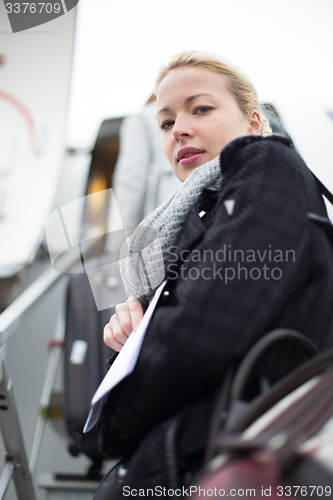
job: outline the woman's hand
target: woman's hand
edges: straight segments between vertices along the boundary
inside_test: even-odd
[[[118,352],[121,350],[131,332],[136,329],[144,314],[144,310],[140,301],[134,296],[130,296],[125,303],[118,304],[115,309],[115,314],[112,315],[108,324],[104,328],[104,341],[106,345]]]

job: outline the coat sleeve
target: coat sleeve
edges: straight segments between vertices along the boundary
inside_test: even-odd
[[[170,281],[170,303],[162,303],[155,312],[150,325],[134,372],[112,391],[103,413],[109,441],[109,452],[114,449],[116,454],[128,445],[130,450],[159,421],[170,416],[217,386],[230,363],[241,358],[255,341],[278,322],[282,311],[286,311],[306,282],[307,276],[309,231],[306,213],[306,199],[301,171],[305,167],[300,157],[287,146],[268,141],[258,141],[233,150],[228,158],[221,154],[221,164],[228,163],[219,200],[201,238],[184,258],[183,267],[175,272],[174,281]],[[185,226],[204,223],[197,214],[193,214]],[[226,209],[233,205],[233,213]]]

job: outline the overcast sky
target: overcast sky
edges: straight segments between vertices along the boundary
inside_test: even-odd
[[[256,85],[261,101],[272,101],[276,104],[317,99],[332,101],[333,77],[333,0],[327,0],[179,0],[80,0],[78,6],[77,29],[68,135],[68,142],[74,145],[85,145],[93,141],[99,124],[104,118],[132,113],[139,110],[151,92],[159,66],[176,52],[193,49],[206,50],[219,54],[235,63],[248,73]]]

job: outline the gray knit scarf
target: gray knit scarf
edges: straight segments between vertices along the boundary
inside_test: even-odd
[[[168,251],[172,245],[176,244],[178,237],[187,215],[192,207],[198,200],[204,188],[218,185],[221,181],[220,158],[217,157],[196,169],[189,175],[177,191],[143,220],[134,232],[124,243],[120,253],[120,269],[127,295],[133,295],[139,298],[145,303],[149,302],[153,295],[155,290],[165,277],[165,269],[168,259]]]

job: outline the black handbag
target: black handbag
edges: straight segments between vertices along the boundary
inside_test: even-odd
[[[192,497],[196,500],[200,498],[199,492],[213,492],[212,498],[223,496],[235,496],[235,491],[243,492],[238,496],[244,496],[246,491],[248,496],[279,498],[311,496],[313,498],[331,497],[333,493],[333,349],[318,354],[313,344],[303,336],[290,330],[278,330],[265,336],[251,349],[227,384],[225,382],[219,395],[213,418],[206,456],[205,464],[192,487]],[[251,401],[245,402],[242,398],[247,379],[258,361],[269,346],[286,339],[291,339],[307,350],[311,358]]]

